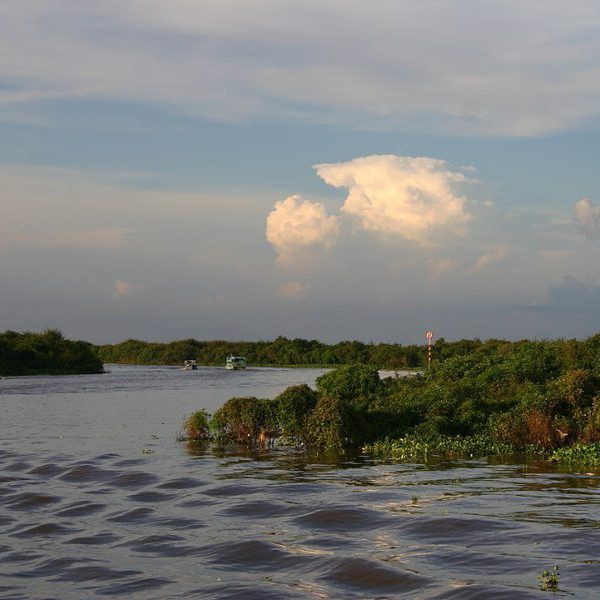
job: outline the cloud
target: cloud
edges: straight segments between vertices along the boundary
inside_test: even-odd
[[[594,204],[587,198],[582,198],[575,204],[573,209],[575,220],[581,230],[589,240],[600,238],[600,206]]]
[[[450,170],[446,161],[425,157],[410,157],[390,155],[372,155],[341,163],[314,165],[317,173],[328,185],[347,188],[349,192],[342,211],[357,218],[361,227],[366,230],[388,235],[398,235],[406,239],[424,244],[432,243],[434,234],[444,231],[463,233],[465,224],[473,218],[467,209],[467,198],[457,193],[453,188],[458,184],[463,184],[469,181],[462,172]]]
[[[431,259],[428,261],[430,274],[433,279],[438,279],[451,273],[456,270],[459,266],[458,261],[452,258],[446,258],[439,260]]]
[[[600,113],[600,40],[589,31],[597,19],[597,0],[566,2],[404,2],[350,3],[340,0],[315,3],[269,0],[204,0],[198,3],[187,0],[145,0],[78,2],[71,0],[2,3],[0,23],[0,76],[8,85],[0,86],[0,102],[35,110],[36,99],[65,97],[150,102],[184,114],[229,121],[274,116],[371,128],[432,130],[458,133],[518,136],[541,135],[580,126]]]
[[[286,262],[293,259],[294,254],[297,250],[314,246],[329,248],[334,244],[339,235],[339,226],[337,217],[328,215],[323,204],[302,199],[300,195],[293,195],[282,201],[276,202],[275,207],[267,217],[266,232],[266,239],[275,249],[281,262]]]
[[[47,233],[17,234],[6,238],[5,243],[42,248],[57,248],[99,250],[103,251],[114,250],[123,247],[132,230],[127,228],[117,228],[90,229],[75,231],[60,231]]]
[[[114,293],[115,297],[121,298],[130,296],[143,288],[143,284],[139,283],[134,283],[124,280],[120,279],[116,279],[114,286]]]
[[[505,247],[499,246],[484,254],[479,257],[469,271],[472,273],[482,271],[503,260],[508,254],[508,249]]]
[[[278,289],[278,295],[283,298],[301,298],[306,296],[309,292],[312,285],[298,282],[287,282],[281,284]]]

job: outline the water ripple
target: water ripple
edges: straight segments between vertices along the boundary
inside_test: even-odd
[[[364,507],[356,508],[345,506],[321,508],[310,512],[296,519],[297,523],[305,527],[312,529],[319,529],[331,531],[350,531],[371,530],[386,526],[394,521],[385,515]]]
[[[1,503],[6,505],[9,509],[23,511],[30,511],[46,507],[47,505],[56,503],[60,501],[60,498],[50,495],[41,493],[29,492],[25,492],[12,496],[10,496]]]
[[[406,593],[418,589],[423,589],[430,581],[426,578],[403,570],[391,564],[383,564],[367,559],[354,557],[346,558],[334,559],[331,565],[320,578],[338,587],[349,588],[369,597],[382,597],[382,595]]]

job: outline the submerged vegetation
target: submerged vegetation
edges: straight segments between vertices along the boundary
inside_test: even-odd
[[[438,359],[424,372],[405,377],[380,378],[376,368],[361,364],[340,367],[318,378],[315,391],[307,386],[293,386],[274,399],[232,398],[209,421],[210,436],[222,443],[253,445],[277,438],[318,451],[342,451],[349,448],[362,448],[368,453],[407,460],[434,455],[478,456],[520,453],[575,464],[600,464],[600,334],[583,341],[502,342],[497,340],[471,346],[471,351]]]
[[[103,373],[103,363],[94,350],[92,344],[82,341],[66,340],[60,331],[53,329],[49,329],[42,333],[38,333],[6,331],[0,334],[0,375],[74,374],[93,373]]]

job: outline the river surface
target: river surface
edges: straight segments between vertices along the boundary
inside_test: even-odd
[[[566,471],[539,464],[496,464],[485,459],[407,464],[377,461],[363,455],[343,460],[310,459],[297,451],[280,448],[249,453],[192,447],[176,440],[184,417],[200,407],[212,412],[232,396],[273,397],[290,385],[313,382],[324,371],[313,369],[251,369],[231,372],[214,367],[185,372],[168,367],[110,366],[110,374],[84,376],[11,378],[0,380],[0,599],[54,599],[117,597],[148,600],[165,598],[286,599],[341,598],[506,599],[562,597],[583,599],[600,597],[600,471]],[[561,569],[558,593],[541,592],[537,576],[556,565]]]

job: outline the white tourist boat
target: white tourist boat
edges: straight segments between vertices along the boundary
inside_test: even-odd
[[[230,370],[234,370],[245,369],[247,365],[245,358],[240,356],[228,356],[226,360],[226,369]]]

